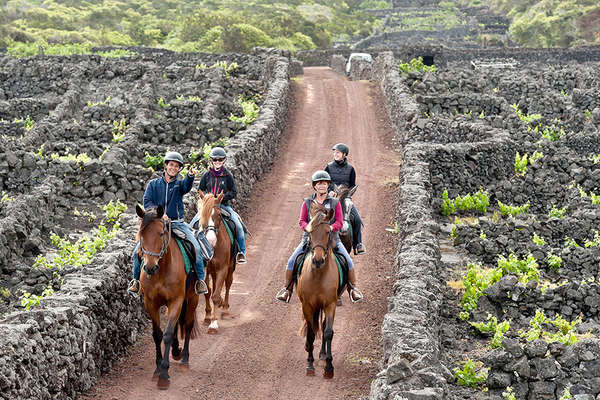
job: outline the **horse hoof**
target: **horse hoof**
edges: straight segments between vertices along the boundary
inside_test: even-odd
[[[221,315],[223,319],[224,318],[225,318],[229,316],[230,314],[230,312],[228,311],[222,311]]]
[[[338,297],[337,304],[338,307],[343,305],[342,300],[343,299],[339,298]]]
[[[170,384],[170,380],[168,378],[166,379],[160,378],[158,379],[158,383],[157,385],[159,390],[164,390],[168,389]]]
[[[312,369],[307,368],[306,372],[306,376],[315,376],[315,371],[316,370]]]
[[[333,370],[331,371],[324,371],[323,376],[326,379],[332,379],[334,376],[334,372]]]
[[[209,328],[207,333],[213,335],[218,334],[218,329],[214,328]]]
[[[180,359],[181,361],[182,355],[180,354],[176,354],[178,355],[172,355],[173,360],[179,361]]]

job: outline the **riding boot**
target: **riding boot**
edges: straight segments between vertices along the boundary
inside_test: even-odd
[[[133,279],[129,284],[129,286],[127,290],[128,293],[133,296],[137,296],[139,294],[140,284],[139,280],[137,279]]]
[[[289,304],[292,294],[293,288],[293,270],[286,270],[285,275],[285,286],[277,293],[276,298],[278,300]]]
[[[205,294],[208,292],[208,288],[204,280],[198,279],[195,283],[194,289],[196,294],[199,295]]]
[[[359,302],[363,300],[363,295],[361,291],[357,288],[356,283],[356,277],[355,270],[351,268],[348,272],[348,291],[350,299],[353,303]]]

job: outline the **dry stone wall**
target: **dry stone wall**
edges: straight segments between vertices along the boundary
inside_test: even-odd
[[[399,244],[396,263],[397,277],[382,331],[384,346],[383,369],[372,384],[371,399],[425,398],[438,399],[504,398],[502,394],[509,386],[518,399],[559,399],[567,392],[579,399],[599,399],[597,363],[600,358],[599,321],[598,240],[600,173],[597,161],[600,110],[591,107],[598,82],[597,64],[554,66],[521,63],[514,69],[472,70],[453,63],[439,68],[437,72],[401,74],[397,68],[398,59],[391,53],[381,53],[375,60],[373,77],[384,93],[387,109],[403,147],[398,210]],[[485,190],[489,201],[486,212],[456,210],[449,217],[444,215],[444,191],[450,200],[481,190]],[[457,385],[455,374],[469,357],[480,371],[487,370],[486,393]],[[493,346],[492,334],[479,333],[470,323],[487,323],[508,321],[508,328]],[[526,169],[515,167],[518,154],[539,157],[526,163]],[[501,205],[512,205],[515,216],[504,215]],[[513,208],[524,205],[519,215]]]
[[[5,79],[0,82],[8,104],[27,104],[28,96],[52,98],[46,114],[34,114],[37,106],[21,111],[35,117],[32,130],[23,128],[23,135],[2,137],[0,157],[2,200],[0,204],[0,286],[2,290],[0,357],[0,398],[69,399],[90,388],[101,373],[106,372],[147,327],[148,321],[140,303],[126,295],[125,288],[131,274],[131,256],[138,219],[130,210],[121,217],[121,229],[88,264],[77,268],[67,265],[59,269],[32,267],[37,255],[52,260],[57,250],[48,239],[52,231],[72,242],[97,225],[96,216],[107,201],[119,199],[130,207],[141,200],[145,184],[154,174],[144,164],[144,152],[161,155],[168,149],[180,151],[185,156],[194,148],[228,137],[228,167],[234,175],[239,189],[235,207],[242,210],[253,184],[267,169],[276,152],[285,122],[290,96],[290,55],[286,52],[258,48],[254,55],[228,55],[176,54],[155,49],[141,49],[135,57],[109,60],[94,56],[46,57],[17,60],[3,58],[0,63]],[[229,113],[240,114],[235,98],[259,94],[260,111],[257,119],[248,127],[230,123]],[[112,121],[123,118],[129,126],[122,140],[113,141]],[[19,307],[19,298],[24,291],[42,298],[27,312]],[[84,151],[90,159],[70,161],[50,154],[77,155]],[[229,71],[220,67],[210,67],[218,61],[236,62],[238,67]],[[48,91],[34,89],[36,81],[47,81]],[[188,194],[187,209],[193,214],[193,202]],[[43,289],[54,289],[54,294],[43,296]],[[46,71],[54,71],[55,75],[45,75]]]

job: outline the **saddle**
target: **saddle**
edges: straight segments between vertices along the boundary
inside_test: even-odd
[[[334,249],[333,253],[335,257],[338,268],[339,277],[338,296],[343,292],[345,288],[348,283],[348,264],[346,259],[343,254],[340,253]],[[293,276],[293,281],[296,285],[301,274],[305,259],[308,252],[308,242],[300,253],[299,253],[294,261]]]

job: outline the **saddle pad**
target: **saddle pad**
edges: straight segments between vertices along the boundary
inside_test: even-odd
[[[184,260],[185,270],[186,274],[189,274],[191,270],[191,263],[190,258],[189,258],[181,239],[177,238],[175,238],[178,245],[182,254]]]

